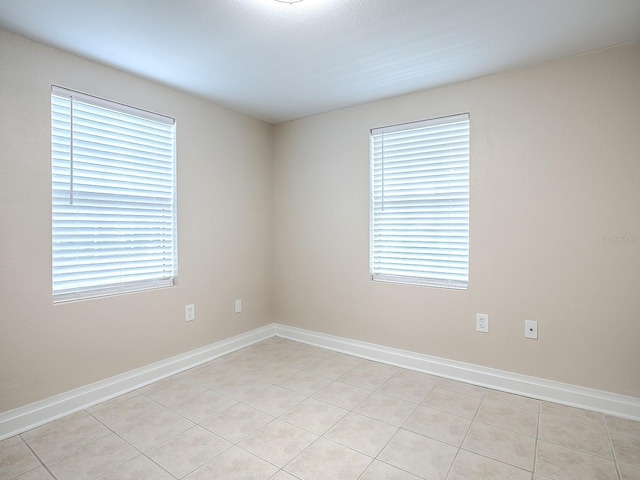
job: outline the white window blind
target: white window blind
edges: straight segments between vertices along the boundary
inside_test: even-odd
[[[52,127],[52,281],[54,303],[58,302],[148,289],[172,285],[176,270],[175,170],[175,123],[173,119],[54,86],[51,93]]]
[[[371,130],[371,208],[370,265],[373,280],[461,289],[468,289],[469,231],[469,115],[464,114],[454,116]]]

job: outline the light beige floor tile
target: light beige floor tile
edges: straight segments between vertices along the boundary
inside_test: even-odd
[[[0,442],[0,449],[11,446],[17,444],[22,443],[22,439],[20,435],[15,435],[12,437],[10,437],[1,441]]]
[[[506,406],[488,405],[482,404],[479,409],[474,420],[511,430],[531,436],[536,436],[538,423],[538,414],[534,412]]]
[[[228,397],[211,390],[206,391],[194,394],[172,408],[176,412],[184,416],[194,422],[199,423],[236,404],[237,402]]]
[[[312,432],[319,435],[323,434],[337,422],[348,413],[348,410],[310,398],[308,398],[282,415],[280,419]]]
[[[255,456],[244,450],[234,446],[223,453],[219,455],[202,467],[186,477],[185,480],[249,480],[268,479],[278,471],[277,467]]]
[[[283,470],[281,470],[269,480],[300,480]]]
[[[214,359],[195,367],[182,372],[181,375],[197,383],[202,379],[208,379],[212,375],[224,374],[230,370],[228,366]],[[244,350],[248,353],[250,353],[249,346]],[[256,357],[261,358],[260,353]]]
[[[536,441],[534,437],[531,437],[507,430],[477,422],[473,422],[466,437],[462,446],[463,449],[501,461],[529,471],[533,470],[534,457]]]
[[[201,423],[202,426],[228,440],[234,444],[245,438],[273,420],[275,417],[243,404],[237,404]]]
[[[92,415],[108,427],[116,432],[134,423],[142,421],[151,415],[164,411],[166,408],[155,401],[143,395],[137,395],[132,397],[114,402],[107,408],[100,409]]]
[[[98,478],[97,480],[174,480],[174,477],[143,455],[139,455]]]
[[[402,425],[418,406],[409,402],[385,395],[374,393],[358,405],[354,410],[354,412],[397,426]]]
[[[331,379],[311,373],[303,371],[295,371],[280,382],[278,384],[283,387],[306,396],[312,395],[333,381]]]
[[[271,386],[271,384],[263,381],[257,381],[254,375],[248,374],[244,374],[229,379],[211,388],[215,391],[242,403],[247,399],[252,397]]]
[[[425,373],[407,369],[401,369],[394,375],[394,378],[398,378],[408,380],[428,386],[433,388],[438,384],[441,379],[441,377]]]
[[[471,396],[435,387],[437,388],[432,389],[423,401],[423,405],[452,414],[470,419],[474,418],[482,400],[478,398]]]
[[[307,370],[310,372],[333,380],[335,380],[353,369],[354,366],[329,359],[325,358]]]
[[[456,455],[457,449],[451,446],[418,434],[401,429],[391,440],[378,456],[379,460],[426,479],[444,479]]]
[[[519,395],[488,389],[485,394],[483,401],[484,404],[490,404],[511,406],[525,410],[530,410],[536,412],[540,412],[541,401],[531,398]]]
[[[302,480],[356,480],[371,462],[371,458],[348,448],[325,439],[320,438],[291,462],[283,469]]]
[[[146,455],[176,477],[181,478],[192,472],[211,460],[216,456],[231,447],[231,443],[199,426],[194,427],[146,452]]]
[[[266,413],[277,417],[302,401],[307,397],[300,394],[276,385],[271,385],[265,389],[248,397],[243,403],[258,409]]]
[[[9,479],[33,469],[41,465],[38,460],[24,443],[22,441],[0,449],[0,479],[4,480]]]
[[[176,436],[194,426],[194,423],[171,411],[167,410],[153,415],[141,422],[130,425],[119,432],[120,436],[129,442],[141,451],[144,452]]]
[[[610,416],[606,416],[606,422],[608,427],[610,431],[620,432],[632,434],[640,436],[640,422],[628,419]]]
[[[543,415],[558,417],[564,419],[596,426],[600,426],[604,425],[604,415],[594,412],[578,408],[547,402],[541,402],[541,408],[540,413]]]
[[[400,368],[392,365],[382,363],[370,360],[365,359],[357,366],[364,368],[374,371],[386,374],[393,375],[400,371]]]
[[[621,432],[610,432],[611,439],[617,460],[622,462],[640,465],[640,436]]]
[[[538,441],[535,468],[537,474],[559,480],[616,480],[618,477],[614,462],[604,458],[542,441]]]
[[[301,371],[300,370],[283,364],[270,361],[266,361],[261,364],[251,371],[250,374],[255,376],[256,380],[279,385],[282,386],[282,382],[291,375]]]
[[[125,402],[134,397],[140,395],[139,390],[135,390],[128,393],[117,396],[113,398],[97,404],[87,408],[85,412],[92,414],[104,409],[109,408],[113,408],[117,406],[121,403]]]
[[[61,457],[54,459],[46,465],[58,480],[89,480],[109,471],[139,455],[136,450],[114,434],[111,434],[88,444],[81,448]]]
[[[226,365],[220,364],[213,362],[209,362],[202,365],[191,369],[179,374],[179,378],[185,381],[192,382],[208,388],[212,388],[217,385],[223,382],[239,376],[243,373],[233,369]]]
[[[385,382],[376,392],[405,400],[417,404],[421,403],[432,388],[431,386],[423,383],[420,383],[394,376]]]
[[[597,425],[576,422],[568,419],[542,414],[540,418],[538,438],[548,442],[572,448],[611,459],[613,458],[606,429],[603,424]]]
[[[244,373],[253,371],[263,363],[264,359],[254,353],[240,350],[214,360],[216,365],[223,365],[231,369]]]
[[[285,465],[317,439],[318,436],[300,428],[277,419],[257,431],[238,444],[242,448],[263,459],[281,468]]]
[[[442,378],[439,382],[437,386],[442,389],[448,390],[482,399],[484,396],[487,389],[485,388],[462,382],[454,380]]]
[[[366,398],[371,395],[372,391],[359,387],[337,381],[328,385],[313,395],[313,398],[350,410],[352,409],[360,403]]]
[[[355,356],[333,351],[327,351],[324,356],[324,358],[338,362],[353,366],[353,367],[357,366],[364,361],[363,359]]]
[[[385,463],[375,460],[360,478],[359,480],[419,480],[421,478]]]
[[[324,348],[289,340],[287,346],[288,350],[299,354],[304,356],[313,357],[311,356],[324,358],[328,351]]]
[[[25,440],[42,461],[46,463],[48,461],[77,449],[95,440],[108,435],[111,433],[108,429],[94,418],[90,416],[83,416],[67,422],[58,423],[58,428],[42,435]]]
[[[378,388],[393,375],[390,373],[376,371],[358,366],[339,378],[340,382],[346,383],[373,391]]]
[[[301,351],[297,352],[293,352],[279,359],[279,362],[291,367],[301,370],[307,370],[314,367],[316,365],[322,360],[326,358],[323,354],[315,352],[308,352]]]
[[[456,416],[437,410],[423,406],[419,406],[416,410],[403,425],[404,429],[459,447],[464,439],[471,424],[471,420]]]
[[[48,473],[44,467],[39,467],[35,469],[23,474],[13,478],[13,480],[53,480],[53,477]]]
[[[521,469],[472,453],[461,450],[455,460],[452,468],[446,480],[531,480],[531,473]]]
[[[139,389],[141,393],[161,404],[170,408],[183,402],[192,395],[206,390],[207,389],[203,386],[183,378],[177,376],[173,376]]]
[[[63,424],[77,420],[84,417],[88,417],[90,415],[84,410],[83,410],[67,416],[66,416],[41,426],[30,430],[21,434],[21,437],[26,440],[39,436],[47,434],[59,429]]]
[[[375,457],[395,434],[399,428],[377,420],[351,412],[341,420],[324,435],[325,438],[370,456]]]
[[[622,479],[623,480],[640,480],[640,465],[629,464],[620,462],[618,464]]]
[[[221,371],[214,374],[198,373],[191,374],[197,377],[197,380],[190,380],[205,388],[218,391],[218,387],[226,385],[240,377],[248,373],[241,371],[222,365],[224,366],[216,366],[216,368],[220,368]],[[181,375],[187,375],[186,372]],[[189,381],[188,376],[186,381]]]

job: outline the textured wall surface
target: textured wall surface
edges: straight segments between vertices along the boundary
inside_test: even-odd
[[[285,324],[490,367],[640,397],[640,44],[634,43],[565,60],[299,120],[276,127],[274,145],[274,317]],[[369,129],[465,112],[471,113],[470,285],[468,292],[371,282],[368,274],[369,236]],[[475,312],[490,313],[490,334],[475,333]],[[539,340],[524,339],[524,319],[539,321]]]
[[[271,322],[272,245],[271,220],[272,126],[181,93],[0,31],[0,411],[4,411],[161,360]],[[177,287],[53,306],[51,295],[51,214],[50,95],[51,83],[171,116],[177,120],[177,162],[179,275]],[[195,303],[196,321],[184,322],[184,305]],[[243,299],[243,312],[235,316],[233,312],[235,298]]]

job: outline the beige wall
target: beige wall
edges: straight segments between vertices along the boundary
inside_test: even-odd
[[[181,93],[0,31],[0,412],[137,368],[272,322],[271,269],[272,126]],[[179,286],[168,289],[53,306],[51,296],[51,246],[50,87],[52,83],[172,116],[177,118],[178,182]],[[184,322],[184,304],[196,305],[196,321]],[[232,313],[235,298],[243,299],[243,312],[237,316]]]
[[[295,121],[276,127],[274,143],[274,316],[277,321],[294,326],[529,375],[640,397],[640,43],[636,43],[519,71],[494,76]],[[471,113],[471,165],[470,286],[468,292],[370,282],[368,271],[369,184],[368,167],[368,137],[370,128],[460,113]],[[490,334],[474,332],[474,313],[490,313]],[[524,340],[524,319],[539,321],[539,340]]]

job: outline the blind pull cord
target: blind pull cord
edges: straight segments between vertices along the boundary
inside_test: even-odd
[[[384,141],[385,137],[384,132],[382,132],[381,141],[381,176],[382,174],[381,181],[381,211],[385,211],[385,168],[384,170],[385,164],[385,160]]]
[[[73,205],[74,170],[74,99],[75,98],[71,97],[70,126],[70,168],[69,191],[69,204]]]

